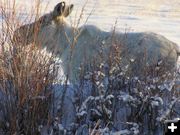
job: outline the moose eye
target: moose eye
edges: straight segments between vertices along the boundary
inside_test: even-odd
[[[58,6],[57,11],[60,12],[61,8],[59,7]]]

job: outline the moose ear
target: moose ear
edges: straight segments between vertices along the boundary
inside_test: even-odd
[[[65,17],[69,16],[73,9],[74,5],[73,4],[69,5],[69,6],[65,8],[64,17]]]
[[[63,15],[64,9],[65,11],[65,6],[66,6],[65,2],[61,2],[59,3],[54,7],[54,11],[53,12],[54,16],[59,16]]]

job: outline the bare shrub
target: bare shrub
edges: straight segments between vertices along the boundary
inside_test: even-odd
[[[110,51],[109,55],[109,59],[106,61],[102,58],[100,63],[93,63],[90,70],[86,70],[86,67],[81,66],[80,72],[81,82],[79,90],[79,93],[76,94],[76,99],[74,104],[76,109],[76,121],[79,128],[76,133],[82,134],[90,129],[90,134],[98,134],[111,133],[115,132],[118,134],[138,134],[142,133],[146,134],[163,133],[164,131],[164,124],[166,120],[171,119],[177,118],[179,115],[179,110],[177,107],[179,104],[179,92],[177,88],[177,82],[179,77],[177,69],[173,72],[167,70],[166,66],[168,66],[165,59],[161,61],[156,62],[151,66],[144,66],[141,76],[132,76],[133,69],[128,67],[132,67],[134,60],[129,59],[129,64],[125,66],[121,64],[121,55],[122,51],[120,43],[113,40]],[[86,91],[88,82],[91,93],[87,96]],[[144,64],[142,65],[146,65],[146,59],[143,60]],[[114,37],[111,38],[115,39]]]

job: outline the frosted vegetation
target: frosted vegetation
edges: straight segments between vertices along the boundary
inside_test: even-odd
[[[152,33],[142,33],[138,34],[118,33],[115,26],[111,32],[104,31],[94,26],[85,25],[89,18],[85,19],[84,26],[79,27],[83,17],[83,13],[86,7],[83,6],[81,12],[70,26],[65,23],[65,19],[71,12],[73,8],[73,4],[59,3],[47,14],[40,16],[40,1],[36,1],[36,6],[33,14],[24,20],[22,20],[20,11],[16,8],[15,3],[11,6],[12,11],[8,10],[10,5],[3,3],[1,9],[2,20],[1,24],[2,28],[0,36],[1,51],[0,58],[0,134],[9,135],[13,134],[17,135],[21,134],[26,135],[93,135],[136,135],[140,134],[149,135],[158,135],[164,133],[164,124],[168,120],[180,117],[180,72],[177,64],[178,50],[176,44],[170,41],[163,36]],[[158,45],[158,47],[154,49],[154,45]]]

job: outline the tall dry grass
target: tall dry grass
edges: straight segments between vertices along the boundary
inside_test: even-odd
[[[37,22],[37,21],[45,9],[42,9],[40,0],[36,0],[35,4],[32,8],[31,12],[29,13],[17,7],[19,7],[16,0],[11,1],[9,0],[1,3],[0,11],[2,19],[1,26],[2,33],[0,39],[1,50],[0,59],[0,98],[2,99],[0,103],[1,111],[0,118],[0,132],[3,132],[5,134],[25,134],[29,135],[40,134],[40,131],[43,126],[50,125],[52,124],[53,114],[52,106],[54,101],[52,86],[56,79],[57,75],[55,55],[45,55],[41,50],[41,44],[37,44],[36,39],[40,29],[39,28],[43,25],[40,21],[33,26],[32,28],[28,29],[23,33],[25,37],[14,36],[15,30],[23,25],[29,24],[32,22]],[[57,115],[61,120],[63,116],[64,103],[67,87],[70,72],[71,68],[72,55],[79,36],[81,33],[81,31],[76,31],[80,25],[83,14],[87,1],[86,1],[79,16],[78,15],[73,23],[71,19],[71,27],[75,28],[72,32],[73,40],[71,41],[67,39],[69,44],[71,48],[69,59],[68,71],[66,75],[65,83],[62,95],[59,99],[60,99],[60,108]],[[28,45],[30,37],[33,41]],[[90,15],[89,15],[85,21],[84,24],[86,23]],[[33,32],[33,38],[31,36]]]
[[[36,1],[36,3],[34,7],[35,11],[26,16],[24,20],[19,8],[17,10],[16,0],[10,1],[8,0],[1,3],[0,12],[2,20],[1,25],[0,46],[1,44],[0,65],[0,112],[1,110],[0,118],[0,132],[8,135],[17,135],[21,134],[32,135],[39,134],[39,129],[40,125],[46,125],[50,124],[52,116],[51,109],[53,96],[52,85],[56,77],[55,66],[55,61],[53,55],[50,56],[44,55],[44,53],[38,49],[39,45],[35,44],[35,42],[28,46],[25,45],[26,42],[22,40],[17,41],[13,36],[14,35],[14,31],[22,25],[29,22],[29,23],[35,20],[40,16],[40,10],[41,8],[40,1]],[[37,28],[42,24],[37,24],[38,26],[33,28],[34,33],[38,33],[39,30]],[[27,35],[30,34],[31,31],[27,31]]]

